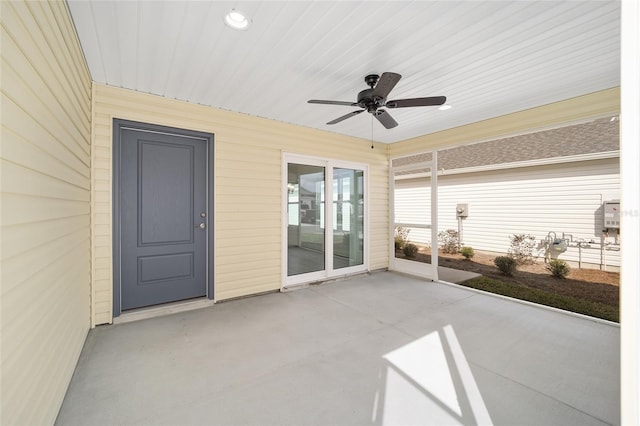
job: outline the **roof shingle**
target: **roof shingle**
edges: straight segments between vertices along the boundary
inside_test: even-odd
[[[509,163],[614,151],[619,150],[619,121],[608,118],[604,118],[585,123],[510,137],[447,149],[438,151],[438,168],[448,170]],[[425,153],[393,160],[393,166],[405,165],[431,160],[431,153]]]

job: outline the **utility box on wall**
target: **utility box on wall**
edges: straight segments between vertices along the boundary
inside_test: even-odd
[[[611,200],[603,202],[604,218],[604,223],[603,228],[608,229],[620,229],[620,204],[619,200]]]
[[[457,204],[456,209],[456,218],[466,218],[468,215],[468,204],[464,203],[466,204]]]

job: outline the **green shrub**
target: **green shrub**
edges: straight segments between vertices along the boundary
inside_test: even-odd
[[[415,244],[411,243],[406,243],[402,249],[404,254],[407,258],[414,258],[418,252],[418,248]]]
[[[401,249],[404,247],[408,240],[408,235],[410,231],[410,229],[409,228],[401,227],[395,227],[394,234],[394,245],[396,250]]]
[[[511,245],[508,251],[508,255],[516,260],[518,265],[529,264],[534,264],[533,252],[536,242],[534,236],[529,234],[515,234],[510,236]]]
[[[454,254],[458,252],[460,245],[459,239],[459,235],[457,231],[453,229],[447,229],[449,230],[442,231],[438,233],[438,239],[441,244],[441,249],[443,253]]]
[[[462,247],[460,250],[461,255],[465,257],[467,260],[471,259],[474,255],[475,254],[473,248],[468,246],[464,246],[466,247]]]
[[[507,256],[499,256],[494,259],[494,263],[496,266],[504,275],[511,276],[513,275],[517,268],[517,263],[515,259],[511,257]]]
[[[563,260],[557,259],[553,259],[546,265],[546,269],[555,277],[563,279],[569,274],[571,269],[569,265]]]

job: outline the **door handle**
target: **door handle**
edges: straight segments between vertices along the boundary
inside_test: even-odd
[[[198,225],[193,226],[196,228],[205,229],[206,227],[206,223],[201,223]]]

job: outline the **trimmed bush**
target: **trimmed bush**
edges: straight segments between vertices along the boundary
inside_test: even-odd
[[[460,253],[463,256],[468,260],[472,258],[474,255],[475,254],[473,248],[468,246],[466,246],[461,248]]]
[[[438,239],[441,244],[441,250],[445,253],[450,254],[454,254],[458,252],[460,245],[459,239],[459,235],[457,231],[453,229],[447,229],[449,230],[442,231],[438,233]]]
[[[499,270],[505,275],[509,276],[513,276],[517,268],[517,263],[515,259],[511,257],[505,256],[499,256],[494,259],[494,263]]]
[[[402,249],[404,254],[407,258],[414,258],[418,252],[418,248],[415,244],[411,243],[406,243]]]
[[[396,250],[401,249],[403,249],[408,240],[408,235],[410,231],[410,229],[409,228],[401,227],[395,227],[394,232],[394,245]]]
[[[535,236],[528,234],[515,234],[510,236],[511,245],[508,251],[508,255],[516,260],[518,265],[529,264],[534,264],[533,251],[536,244]]]
[[[555,277],[563,279],[569,274],[571,269],[569,265],[563,260],[557,259],[553,259],[546,265],[546,269]]]

